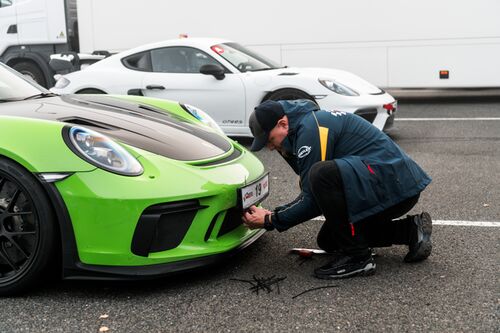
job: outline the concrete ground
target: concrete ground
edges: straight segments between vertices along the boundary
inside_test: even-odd
[[[370,277],[358,277],[336,281],[318,280],[312,277],[313,269],[329,260],[327,256],[316,256],[307,261],[287,253],[291,247],[314,247],[316,234],[322,221],[309,221],[283,233],[269,232],[249,248],[224,264],[162,280],[129,283],[64,281],[44,286],[24,296],[0,299],[0,332],[97,332],[101,331],[116,332],[238,332],[243,331],[290,332],[499,332],[500,220],[500,101],[420,101],[416,102],[400,102],[395,129],[390,133],[395,141],[433,177],[433,182],[423,193],[414,213],[425,209],[442,224],[433,226],[434,250],[429,259],[418,264],[406,264],[401,261],[407,250],[403,245],[378,250],[376,274]],[[257,154],[268,167],[271,177],[271,194],[264,205],[270,208],[294,198],[298,194],[296,177],[276,153],[262,151]],[[254,276],[263,278],[273,276],[284,279],[269,292],[252,293],[249,284],[231,279],[250,279]],[[491,227],[478,226],[477,222],[494,222]],[[448,225],[447,221],[459,221],[457,225]]]

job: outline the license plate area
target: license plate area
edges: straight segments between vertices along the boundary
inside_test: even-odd
[[[247,209],[251,206],[259,204],[261,202],[268,196],[269,192],[269,174],[267,173],[262,177],[258,179],[258,180],[239,189],[238,188],[238,193],[239,205],[243,211]]]

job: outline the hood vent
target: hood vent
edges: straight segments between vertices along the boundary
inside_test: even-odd
[[[300,73],[290,72],[284,72],[277,75],[282,76],[292,76],[297,75]]]
[[[91,127],[107,130],[116,130],[117,128],[110,126],[110,125],[87,119],[78,117],[65,117],[67,118],[63,118],[57,119],[60,121],[71,124],[76,125]]]

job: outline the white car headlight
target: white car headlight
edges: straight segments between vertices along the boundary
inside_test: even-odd
[[[66,87],[70,84],[70,80],[65,77],[61,75],[56,75],[55,78],[56,78],[56,82],[54,86],[54,87],[58,89],[62,89]]]
[[[324,86],[330,90],[338,94],[346,96],[360,96],[357,92],[350,88],[333,80],[329,79],[318,79],[319,82]]]
[[[76,126],[70,127],[68,126],[64,128],[63,135],[64,140],[70,149],[81,158],[98,167],[105,170],[122,175],[131,176],[137,176],[143,174],[143,167],[132,155],[119,144],[107,137],[97,132],[84,128]]]
[[[180,104],[183,109],[184,109],[194,117],[199,120],[206,125],[222,134],[225,134],[222,130],[212,117],[210,117],[207,113],[200,109],[196,107],[186,104]]]

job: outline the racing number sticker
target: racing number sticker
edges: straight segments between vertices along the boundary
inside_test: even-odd
[[[241,205],[244,210],[255,204],[263,200],[268,195],[269,191],[269,187],[268,174],[257,181],[240,189],[241,197]]]

